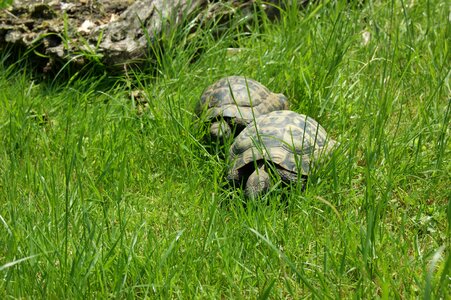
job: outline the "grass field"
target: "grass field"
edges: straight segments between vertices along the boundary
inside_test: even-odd
[[[164,53],[146,70],[132,69],[122,75],[94,72],[78,73],[67,79],[38,80],[25,62],[9,65],[4,52],[0,66],[0,299],[43,298],[53,299],[72,298],[290,299],[315,298],[449,299],[451,289],[450,228],[451,161],[450,132],[450,45],[451,31],[450,6],[443,0],[368,1],[358,8],[341,1],[325,1],[301,11],[289,8],[275,24],[256,17],[248,32],[239,17],[219,38],[214,35],[214,23],[192,33],[186,27],[163,39]],[[224,177],[227,166],[220,153],[204,142],[205,131],[192,114],[204,87],[226,75],[243,75],[260,81],[274,91],[286,94],[293,110],[316,118],[333,138],[341,142],[342,148],[324,168],[311,177],[304,192],[297,187],[276,188],[261,199],[247,200],[241,190],[227,187]],[[144,89],[149,102],[146,112],[139,116],[129,94],[133,89]],[[242,48],[231,56],[227,48]]]

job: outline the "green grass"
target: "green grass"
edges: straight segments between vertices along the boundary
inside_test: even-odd
[[[130,68],[125,75],[76,74],[69,80],[36,80],[26,63],[8,66],[2,61],[0,75],[0,298],[184,298],[280,299],[319,298],[445,299],[450,297],[450,171],[450,34],[449,7],[443,0],[424,1],[368,1],[361,7],[326,1],[302,11],[289,9],[277,23],[257,18],[248,35],[240,18],[218,39],[210,26],[192,33],[185,27],[164,39],[164,53],[145,71]],[[227,166],[221,155],[203,142],[205,131],[194,118],[193,110],[204,88],[221,77],[233,74],[248,76],[289,97],[293,110],[316,118],[343,147],[327,166],[310,179],[305,192],[298,188],[274,189],[264,199],[246,200],[242,191],[226,187],[224,177]],[[135,88],[145,89],[150,109],[139,117],[128,93]],[[227,55],[227,47],[239,47],[243,50],[234,56]],[[365,31],[372,36],[366,45],[361,38]]]

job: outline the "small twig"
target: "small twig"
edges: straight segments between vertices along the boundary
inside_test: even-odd
[[[17,19],[19,19],[19,17],[18,17],[6,9],[2,9],[2,11],[14,18]]]

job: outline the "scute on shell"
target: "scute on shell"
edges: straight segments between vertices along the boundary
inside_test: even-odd
[[[206,88],[202,95],[198,106],[195,111],[199,116],[204,112],[207,119],[214,119],[218,117],[233,118],[237,124],[245,125],[251,122],[256,117],[269,112],[277,110],[288,109],[288,103],[287,99],[284,95],[273,93],[262,84],[252,79],[241,76],[230,76],[221,79]]]
[[[310,173],[311,164],[315,162],[323,155],[325,155],[331,151],[334,141],[327,138],[327,134],[324,128],[313,119],[307,116],[286,110],[269,113],[256,118],[255,123],[252,123],[241,132],[236,138],[230,149],[230,157],[232,164],[228,174],[239,174],[239,170],[252,162],[264,159],[273,163],[291,172],[306,175]]]

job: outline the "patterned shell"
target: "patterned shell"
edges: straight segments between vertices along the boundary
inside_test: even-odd
[[[240,76],[232,76],[223,78],[205,89],[201,97],[199,104],[195,111],[199,116],[206,108],[206,115],[207,119],[213,119],[219,116],[230,118],[234,118],[237,124],[246,125],[252,121],[256,117],[272,111],[279,110],[288,109],[288,102],[286,97],[282,94],[273,93],[262,84],[254,80]]]
[[[233,173],[254,161],[265,159],[291,172],[306,175],[310,173],[311,162],[314,163],[324,155],[330,152],[336,142],[327,138],[327,134],[325,130],[320,124],[310,117],[287,110],[272,112],[257,118],[255,122],[246,127],[236,138],[230,149],[230,158],[232,163],[229,174]]]

